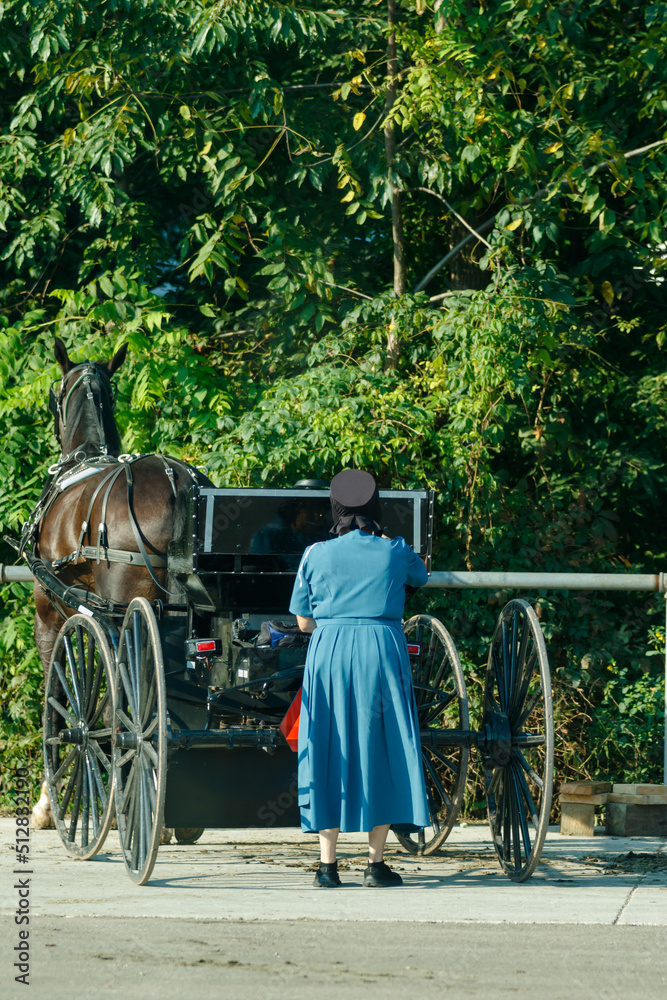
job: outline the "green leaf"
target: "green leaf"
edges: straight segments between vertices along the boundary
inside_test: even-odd
[[[523,136],[518,142],[511,146],[507,166],[510,170],[515,166],[520,153],[524,147],[526,140]]]
[[[274,275],[278,274],[284,270],[286,265],[284,261],[279,261],[270,263],[261,268],[258,273],[264,275]]]
[[[111,281],[107,275],[102,275],[98,280],[99,285],[106,295],[111,298],[114,296],[114,289],[113,285]]]

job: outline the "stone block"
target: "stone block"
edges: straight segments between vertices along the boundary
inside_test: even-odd
[[[612,786],[611,782],[601,781],[579,781],[575,782],[568,782],[560,784],[560,792],[564,794],[585,795],[590,795],[603,794],[612,791]]]
[[[560,833],[565,836],[571,836],[590,837],[594,836],[595,820],[595,805],[585,803],[564,801],[561,805],[561,820]]]
[[[613,794],[617,794],[637,796],[657,796],[667,801],[667,785],[651,784],[630,784],[614,783],[611,790]]]
[[[616,803],[624,803],[630,805],[647,805],[667,806],[667,798],[662,796],[646,794],[621,794],[611,792],[608,797],[608,801]]]
[[[643,805],[609,801],[606,808],[606,835],[626,837],[635,836],[648,836],[667,837],[667,803],[660,805]]]
[[[559,796],[560,803],[567,802],[594,805],[604,805],[609,797],[607,793],[601,794],[585,795],[564,793],[562,791]]]

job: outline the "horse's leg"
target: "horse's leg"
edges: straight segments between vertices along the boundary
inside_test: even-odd
[[[35,602],[35,639],[43,668],[46,691],[46,679],[51,656],[60,627],[62,623],[62,619],[50,602],[39,585],[35,584],[34,592]],[[30,819],[30,827],[35,830],[54,828],[55,824],[51,808],[46,781],[42,780],[40,799],[33,808]]]
[[[58,633],[63,623],[63,618],[53,606],[39,584],[35,583],[34,590],[35,612],[35,639],[43,670],[45,685],[51,657]]]

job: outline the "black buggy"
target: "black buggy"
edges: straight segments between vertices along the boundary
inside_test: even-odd
[[[307,546],[327,538],[331,522],[328,491],[319,489],[217,489],[192,484],[183,533],[168,553],[168,570],[182,592],[182,603],[164,603],[126,594],[127,605],[103,606],[90,595],[64,586],[38,559],[28,557],[32,572],[49,595],[76,611],[61,627],[48,671],[44,731],[46,778],[57,828],[68,852],[86,859],[100,851],[115,815],[126,868],[134,882],[145,884],[153,871],[163,826],[176,827],[179,842],[194,842],[205,828],[298,826],[296,759],[281,726],[300,690],[308,640],[286,612],[300,558]],[[549,670],[543,637],[535,613],[523,600],[512,600],[501,612],[490,647],[480,728],[471,731],[463,671],[451,636],[437,619],[419,614],[404,623],[413,673],[431,825],[411,834],[395,831],[400,842],[411,854],[428,855],[440,849],[462,806],[470,748],[477,747],[483,767],[489,821],[499,862],[513,881],[525,881],[535,870],[546,835],[552,792],[553,732]],[[384,533],[402,536],[429,562],[434,500],[429,491],[380,491]]]

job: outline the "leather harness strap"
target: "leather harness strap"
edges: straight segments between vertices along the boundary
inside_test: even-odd
[[[165,473],[169,479],[174,497],[176,498],[178,494],[175,482],[174,471],[165,456],[161,454],[155,455],[161,460],[165,468]]]
[[[101,552],[101,548],[104,547],[106,561],[110,561],[108,554],[110,550],[108,548],[108,537],[106,523],[106,513],[109,497],[113,486],[122,469],[116,469],[108,486],[103,499],[100,523],[98,527],[98,534],[97,549],[95,557],[98,565],[100,562]],[[92,503],[90,513],[88,521],[92,515]],[[117,552],[122,550],[113,550]]]
[[[144,557],[148,559],[152,567],[163,568],[167,566],[167,557],[151,553],[146,553],[146,557],[140,552],[112,548],[105,546],[102,562],[144,566]],[[99,546],[83,546],[81,549],[81,557],[87,560],[101,562],[98,558],[99,550]]]
[[[134,536],[144,561],[145,567],[154,583],[163,591],[167,594],[171,596],[171,591],[160,583],[153,569],[147,552],[144,544],[140,529],[135,516],[133,504],[134,496],[134,480],[130,462],[126,462],[125,467],[127,486],[128,515]]]
[[[146,456],[138,455],[127,458],[109,471],[97,486],[90,500],[86,517],[82,523],[76,550],[54,561],[51,568],[55,571],[69,564],[76,564],[82,559],[90,561],[142,566],[146,569],[157,587],[169,596],[176,596],[158,580],[153,568],[166,568],[167,564],[166,556],[147,552],[134,509],[134,478],[131,466],[137,461]],[[124,469],[126,477],[128,517],[139,552],[124,550],[109,547],[106,520],[107,507],[112,489]],[[90,530],[90,523],[97,498],[105,486],[101,515],[98,531],[97,545],[84,545],[85,537]],[[178,495],[173,468],[165,456],[160,454],[155,456],[162,461],[171,486],[174,497]],[[194,479],[194,473],[184,463],[184,467]],[[58,487],[55,481],[51,487]],[[54,489],[54,499],[57,494]]]
[[[82,524],[78,545],[73,561],[78,562],[80,557],[85,536],[88,531],[91,518],[95,503],[97,498],[105,484],[109,483],[104,500],[104,508],[112,487],[122,470],[120,469],[112,469],[101,481],[96,488],[91,499],[86,517]],[[99,546],[98,544],[97,560],[99,564]]]

